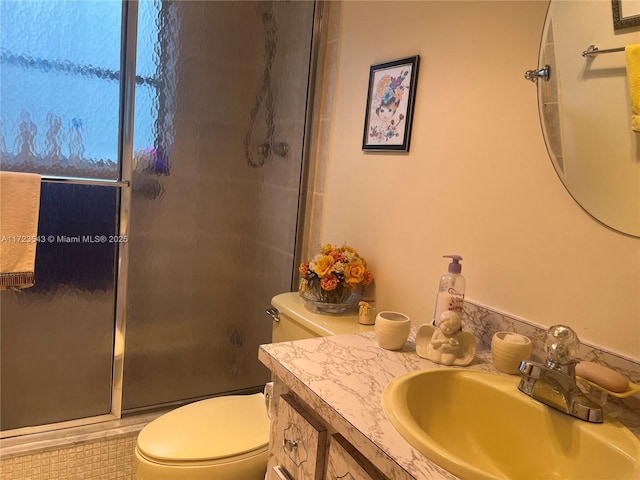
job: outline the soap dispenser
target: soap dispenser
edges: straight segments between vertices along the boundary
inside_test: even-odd
[[[466,283],[465,279],[461,274],[462,267],[460,263],[462,257],[458,255],[446,255],[442,258],[452,258],[451,262],[448,267],[448,272],[443,275],[440,280],[438,294],[437,294],[435,311],[433,319],[433,325],[438,327],[440,322],[441,316],[445,311],[453,311],[457,313],[462,317],[463,309],[463,305]]]

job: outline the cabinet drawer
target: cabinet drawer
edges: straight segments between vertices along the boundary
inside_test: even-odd
[[[387,480],[387,478],[372,465],[361,453],[339,434],[334,434],[331,438],[325,480]]]
[[[276,408],[276,415],[271,427],[270,440],[270,447],[267,480],[280,480],[284,478],[288,480],[322,480],[326,450],[326,428],[298,404],[290,394],[284,394],[279,397]]]

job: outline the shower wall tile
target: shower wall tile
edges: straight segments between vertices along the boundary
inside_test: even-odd
[[[241,124],[230,125],[213,118],[201,119],[195,122],[196,130],[192,135],[192,141],[197,147],[196,153],[197,163],[194,172],[204,178],[209,178],[214,182],[223,180],[241,183],[257,183],[260,173],[256,169],[248,168],[243,144],[247,131],[248,116]]]
[[[287,188],[278,186],[264,185],[263,198],[260,202],[258,218],[260,223],[260,229],[264,237],[268,242],[267,244],[275,249],[287,252],[293,252],[294,248],[295,238],[296,217],[289,212],[296,210],[298,201],[298,192],[297,188]]]
[[[309,52],[299,50],[288,54],[280,58],[274,63],[273,70],[273,77],[275,81],[275,104],[277,111],[276,119],[283,122],[304,122],[306,110],[306,95],[293,95],[289,92],[298,92],[307,90],[308,71],[308,62]]]
[[[248,119],[248,113],[252,107],[257,92],[261,86],[259,80],[263,69],[262,65],[241,65],[237,63],[219,62],[209,60],[205,61],[197,59],[181,59],[179,68],[178,87],[181,92],[177,100],[177,114],[186,119],[198,120],[212,118],[221,123],[233,125],[238,123],[245,124]],[[182,123],[187,126],[191,123]]]
[[[202,2],[178,2],[180,9],[183,24],[190,27],[180,30],[181,42],[190,46],[183,54],[202,58],[209,57],[212,53],[217,58],[227,60],[232,62],[241,59],[253,58],[257,55],[261,55],[260,45],[246,39],[246,32],[262,31],[262,26],[255,2],[217,1],[219,2],[210,2],[206,5],[196,5]],[[224,45],[225,48],[211,48],[216,45]]]
[[[310,258],[317,253],[321,242],[322,219],[319,215],[319,212],[322,212],[322,206],[324,202],[324,193],[310,193],[307,201],[311,212],[315,213],[315,216],[312,216],[310,221],[305,225],[305,234],[309,240],[309,244],[307,248],[307,254],[303,257],[305,260]]]
[[[328,119],[319,121],[317,154],[320,159],[325,159],[325,161],[319,162],[316,163],[314,171],[315,174],[312,182],[309,183],[313,193],[324,194],[326,186],[326,176],[327,174],[329,149],[331,133],[331,123]]]
[[[327,21],[325,30],[326,32],[326,38],[327,42],[331,42],[340,39],[340,27],[341,7],[342,1],[333,1],[329,7],[326,14]]]
[[[230,4],[244,3],[241,8],[237,10],[237,21],[232,27],[227,25],[226,30],[233,29],[229,34],[234,40],[238,49],[238,55],[236,60],[243,64],[252,62],[262,66],[265,53],[263,42],[256,42],[251,40],[246,32],[251,32],[264,39],[265,31],[262,21],[262,9],[266,6],[266,2],[243,2],[231,1]]]
[[[284,53],[286,55],[299,50],[309,50],[304,47],[311,41],[311,35],[312,29],[310,24],[311,20],[307,15],[309,10],[303,2],[293,2],[289,3],[281,2],[273,2],[273,11],[277,24],[278,48],[281,49],[280,54]]]
[[[561,176],[565,174],[564,165],[564,159],[562,135],[561,108],[561,100],[559,97],[561,91],[559,83],[558,66],[556,62],[555,49],[554,31],[552,22],[550,22],[541,55],[542,56],[540,65],[550,65],[551,74],[548,81],[538,81],[537,85],[539,93],[539,103],[541,107],[545,136],[549,153],[554,162],[556,169]]]
[[[328,120],[332,118],[332,116],[334,105],[334,99],[335,89],[333,84],[333,80],[337,75],[338,47],[339,45],[338,40],[332,40],[327,43],[325,56],[326,62],[322,74],[323,79],[322,81],[323,85],[328,85],[328,87],[323,89],[320,110],[322,120]],[[365,109],[363,105],[363,114]]]
[[[91,442],[19,456],[7,457],[0,458],[0,480],[135,480],[134,453],[137,433]]]
[[[325,35],[323,42],[319,47],[319,62],[314,97],[315,106],[311,150],[312,154],[306,196],[306,212],[302,250],[302,259],[307,259],[317,253],[318,247],[321,243],[326,242],[320,235],[323,218],[323,205],[326,173],[329,162],[329,144],[331,132],[331,125],[329,120],[333,109],[335,88],[333,81],[337,74],[338,47],[340,28],[341,2],[337,1],[325,2],[325,7],[323,31]]]
[[[267,268],[253,272],[250,279],[255,290],[256,298],[264,298],[265,294],[270,298],[274,295],[272,291],[281,292],[288,291],[290,286],[290,279],[277,278],[268,272],[283,268],[283,265],[292,265],[293,261],[293,255],[292,251],[287,251],[264,244],[254,244],[256,256],[262,258]],[[261,309],[260,314],[256,318],[261,318],[265,317],[264,310],[269,306],[262,303],[257,306]]]

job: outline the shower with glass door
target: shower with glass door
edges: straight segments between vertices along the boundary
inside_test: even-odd
[[[271,324],[263,313],[272,296],[292,287],[309,102],[308,98],[318,14],[316,2],[156,1],[37,2],[1,2],[1,52],[0,57],[1,169],[42,174],[39,235],[51,240],[37,244],[35,286],[26,290],[0,292],[0,423],[3,437],[99,421],[131,413],[227,393],[256,391],[269,379],[268,371],[257,362],[258,345],[270,342]]]

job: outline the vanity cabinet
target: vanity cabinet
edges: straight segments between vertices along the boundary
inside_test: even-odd
[[[362,480],[384,480],[387,478],[379,472],[361,453],[339,434],[331,435],[325,480],[347,479]]]
[[[275,403],[275,418],[271,418],[270,445],[267,480],[322,480],[325,460],[327,431],[324,425],[306,411],[292,395],[284,394],[274,399]]]
[[[290,393],[282,393],[274,398],[275,407],[271,427],[267,480],[334,480],[338,479],[361,480],[382,480],[386,478],[354,447],[340,434],[332,430],[330,426],[319,420],[317,414]]]

